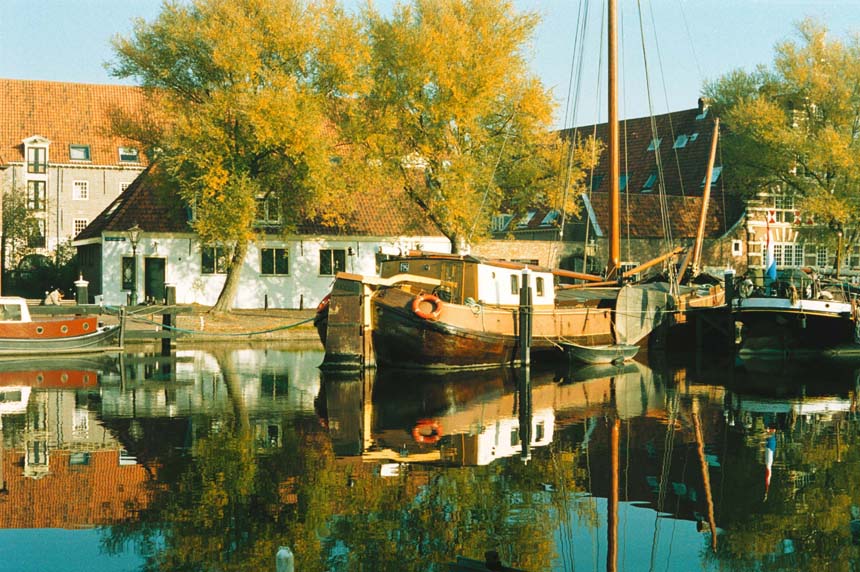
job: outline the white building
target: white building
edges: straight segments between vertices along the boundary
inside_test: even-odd
[[[215,304],[226,278],[227,251],[223,246],[203,244],[191,227],[185,206],[175,194],[154,188],[153,177],[146,171],[74,240],[83,277],[89,281],[89,293],[108,305],[126,304],[133,292],[139,301],[163,299],[165,284],[176,285],[177,304]],[[316,306],[328,292],[336,272],[343,271],[361,274],[375,274],[378,256],[416,249],[439,252],[451,252],[451,243],[428,219],[418,217],[401,191],[386,191],[360,199],[343,225],[333,229],[311,223],[300,225],[298,234],[285,235],[271,225],[261,229],[261,239],[251,245],[243,266],[238,292],[234,301],[234,308],[307,308]],[[137,225],[141,230],[137,245],[132,245],[129,229]]]

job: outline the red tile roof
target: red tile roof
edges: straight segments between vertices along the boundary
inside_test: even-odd
[[[74,239],[79,240],[98,237],[105,231],[125,231],[136,223],[146,232],[190,232],[185,206],[174,190],[158,174],[158,169],[154,165],[146,170],[106,209]],[[354,201],[351,212],[346,215],[343,223],[338,225],[325,224],[318,221],[310,220],[298,225],[298,233],[305,235],[378,236],[443,236],[438,228],[411,206],[402,190],[394,189],[371,194],[362,194]]]
[[[43,81],[0,79],[0,165],[24,161],[22,140],[36,135],[44,137],[51,141],[48,160],[52,163],[70,163],[69,146],[73,144],[90,145],[90,161],[83,164],[110,166],[125,164],[119,161],[118,147],[138,147],[135,142],[112,134],[112,117],[118,113],[139,116],[144,113],[146,99],[143,89],[134,86],[82,84]],[[145,157],[140,153],[141,164],[146,164]]]

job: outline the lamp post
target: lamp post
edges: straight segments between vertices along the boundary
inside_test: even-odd
[[[131,300],[131,305],[137,305],[137,265],[136,250],[140,239],[141,229],[137,223],[127,230],[132,247],[132,277]]]

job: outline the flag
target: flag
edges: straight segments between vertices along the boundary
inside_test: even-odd
[[[776,280],[777,276],[777,270],[774,252],[774,245],[771,239],[771,233],[768,224],[767,231],[766,254],[765,274],[766,284],[768,284]]]

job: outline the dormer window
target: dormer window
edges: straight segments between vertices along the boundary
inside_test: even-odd
[[[536,214],[536,211],[530,209],[517,224],[517,228],[522,228],[527,227]]]
[[[542,220],[540,226],[551,226],[557,224],[557,220],[559,219],[560,215],[560,211],[553,209],[548,212],[546,216]]]
[[[643,192],[651,192],[656,184],[658,178],[658,174],[656,172],[652,172],[644,184],[641,190]]]
[[[139,163],[139,154],[137,148],[127,147],[119,147],[119,161],[125,163]]]
[[[47,147],[27,147],[27,173],[37,173],[42,174],[46,173],[47,167]]]
[[[676,139],[673,145],[673,149],[684,148],[687,144],[690,138],[685,134],[680,134]]]
[[[256,203],[257,210],[255,222],[259,224],[276,224],[281,222],[281,216],[278,196],[271,196],[258,197]]]
[[[662,140],[661,138],[653,138],[647,149],[649,151],[654,151],[658,149]]]
[[[90,149],[89,145],[82,145],[72,144],[69,148],[69,154],[70,160],[75,161],[91,161]]]
[[[712,171],[711,178],[711,183],[712,187],[716,183],[720,176],[722,168],[722,166],[715,166]],[[703,179],[700,185],[702,188],[705,186],[706,178]]]

